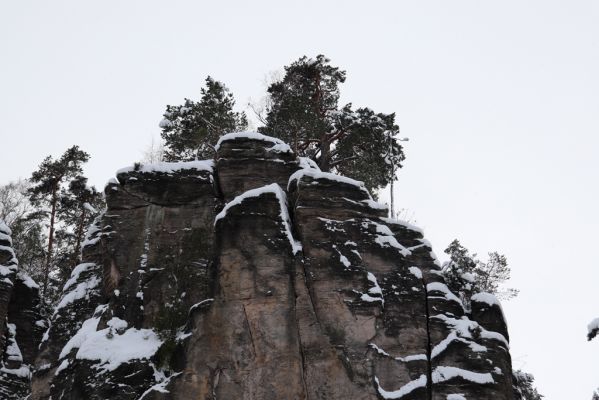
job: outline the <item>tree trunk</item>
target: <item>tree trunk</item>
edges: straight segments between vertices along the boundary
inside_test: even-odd
[[[81,245],[83,233],[86,211],[85,207],[83,207],[76,231],[76,243],[74,252],[73,257],[73,266],[79,265],[79,257],[81,249]]]
[[[56,210],[57,200],[57,185],[55,185],[52,190],[51,211],[49,233],[46,264],[44,272],[44,278],[43,287],[42,298],[45,298],[48,283],[48,279],[50,270],[50,265],[52,260],[52,256],[54,236],[54,230]]]

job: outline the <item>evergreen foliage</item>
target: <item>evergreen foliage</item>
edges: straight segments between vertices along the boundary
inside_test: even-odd
[[[247,119],[245,113],[232,111],[235,104],[234,97],[224,84],[207,76],[206,81],[206,87],[201,89],[202,96],[199,103],[186,98],[184,104],[175,106],[167,105],[164,118],[159,125],[162,130],[161,135],[165,142],[165,148],[164,157],[166,161],[184,161],[213,158],[214,154],[214,147],[220,136],[226,133],[247,130]]]
[[[395,172],[404,159],[403,149],[396,137],[400,130],[395,121],[395,114],[377,113],[368,108],[353,109],[352,103],[339,108],[339,84],[346,80],[346,72],[329,64],[330,60],[323,55],[318,55],[315,60],[305,56],[285,67],[285,74],[282,80],[272,83],[267,90],[270,97],[264,127],[259,128],[260,132],[279,138],[291,144],[297,155],[309,157],[316,162],[322,171],[333,171],[363,181],[369,189],[376,189],[384,186],[396,179]]]
[[[507,263],[506,257],[496,252],[488,253],[489,259],[485,262],[478,259],[476,254],[470,254],[468,250],[456,239],[445,249],[445,253],[450,256],[450,261],[443,266],[443,270],[447,285],[454,292],[459,294],[466,304],[469,304],[469,300],[472,295],[476,293],[483,292],[491,293],[502,299],[509,299],[517,296],[518,290],[510,288],[505,289],[501,287],[505,281],[509,280],[511,271]]]
[[[60,202],[58,212],[58,216],[61,223],[61,228],[57,230],[57,238],[59,238],[60,245],[55,258],[55,264],[59,274],[59,279],[62,281],[68,278],[73,267],[81,262],[81,245],[83,241],[86,228],[91,224],[100,211],[104,206],[104,200],[103,195],[94,188],[87,185],[88,178],[78,175],[73,178],[69,183],[68,188],[61,189]]]
[[[70,216],[74,213],[81,216],[81,212],[76,211],[83,198],[88,199],[88,192],[98,197],[94,189],[82,189],[87,180],[82,177],[82,165],[89,160],[89,155],[77,146],[71,146],[60,158],[55,160],[50,156],[45,158],[29,180],[31,185],[27,190],[31,204],[38,210],[39,215],[45,216],[44,220],[48,219],[47,245],[45,252],[45,260],[42,273],[42,296],[46,297],[49,285],[53,279],[58,286],[62,280],[57,275],[57,261],[67,265],[62,268],[68,270],[69,274],[76,260],[72,253],[75,249],[68,251],[69,235],[79,235],[78,241],[81,242],[83,232]],[[65,260],[70,259],[70,264]],[[84,217],[84,222],[88,221]]]
[[[534,375],[518,370],[514,370],[513,373],[513,378],[514,400],[541,400],[544,396],[538,393],[537,389],[533,386],[534,382]]]

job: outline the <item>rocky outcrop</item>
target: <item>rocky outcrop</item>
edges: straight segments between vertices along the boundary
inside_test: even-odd
[[[37,353],[37,349],[46,325],[40,314],[40,306],[39,287],[27,274],[18,268],[18,263],[12,248],[11,232],[4,222],[0,219],[0,399],[24,399],[30,391],[31,366]]]
[[[219,142],[215,161],[139,165],[121,170],[105,189],[108,208],[89,230],[83,248],[83,263],[74,269],[38,354],[31,399],[512,399],[512,375],[507,331],[500,305],[492,295],[478,294],[467,306],[448,289],[429,242],[418,228],[403,222],[386,218],[387,210],[373,200],[361,182],[320,171],[305,160],[298,159],[286,144],[256,133],[226,134]]]

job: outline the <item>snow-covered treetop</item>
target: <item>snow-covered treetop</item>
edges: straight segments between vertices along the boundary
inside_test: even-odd
[[[238,139],[248,139],[269,142],[274,145],[269,150],[282,153],[288,152],[291,153],[292,151],[290,147],[286,143],[279,139],[261,134],[260,133],[247,131],[248,132],[235,132],[227,134],[221,136],[216,145],[214,149],[218,151],[222,143]]]
[[[212,160],[196,160],[194,161],[170,162],[161,162],[146,164],[135,165],[119,169],[115,174],[130,173],[128,172],[156,173],[156,172],[170,174],[183,170],[190,170],[194,169],[200,171],[207,171],[212,173],[213,171],[214,164]]]

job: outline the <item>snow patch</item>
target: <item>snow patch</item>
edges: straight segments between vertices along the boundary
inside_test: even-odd
[[[411,273],[416,277],[419,279],[421,279],[423,278],[422,271],[417,267],[413,266],[408,268],[410,272]]]
[[[320,171],[320,169],[315,161],[312,160],[308,157],[298,157],[299,161],[299,164],[300,168],[305,169],[314,169],[318,171]]]
[[[381,218],[381,220],[387,223],[396,225],[400,225],[408,229],[422,234],[424,233],[422,229],[422,228],[419,227],[409,223],[406,221],[398,219],[383,217],[385,218]]]
[[[467,400],[466,397],[465,398],[463,394],[449,394],[448,396],[447,394],[446,400]]]
[[[501,308],[501,306],[499,301],[496,296],[490,293],[482,292],[481,293],[477,293],[472,296],[471,295],[471,300],[476,302],[485,303],[489,305],[490,306],[497,306]]]
[[[178,172],[182,170],[193,170],[213,172],[214,161],[210,160],[197,160],[193,161],[171,162],[161,162],[139,165],[138,169],[136,170],[135,166],[125,167],[117,170],[116,174],[135,172],[146,173],[161,173],[170,174]]]
[[[0,219],[0,231],[8,235],[12,235],[12,231],[11,230],[6,224],[4,220]]]
[[[227,215],[228,210],[235,206],[243,203],[243,201],[249,198],[255,198],[267,193],[274,193],[279,202],[280,208],[280,216],[284,226],[284,230],[292,248],[293,254],[297,254],[302,248],[301,244],[293,238],[291,227],[291,221],[287,206],[287,199],[285,193],[278,184],[274,183],[258,188],[249,190],[239,195],[225,205],[223,209],[215,218],[215,224]]]
[[[377,279],[376,279],[375,275],[370,272],[367,272],[367,279],[373,286],[369,289],[367,293],[362,294],[361,299],[362,301],[371,302],[380,302],[384,308],[384,299],[382,290],[378,283]]]
[[[428,284],[427,285],[427,290],[428,292],[435,291],[441,292],[443,293],[446,300],[454,301],[458,303],[463,309],[463,305],[461,300],[454,294],[453,294],[445,284],[440,282],[433,282]]]
[[[291,151],[289,147],[286,143],[279,139],[261,134],[256,132],[235,132],[226,134],[220,137],[215,147],[215,150],[218,151],[223,142],[239,139],[248,139],[269,142],[276,146],[277,145],[285,146]]]
[[[21,280],[23,284],[29,288],[34,289],[39,289],[39,285],[25,272],[24,271],[20,271],[17,273],[17,277]]]
[[[402,245],[397,241],[389,227],[385,225],[376,223],[377,222],[370,222],[375,225],[376,229],[376,235],[375,242],[382,247],[388,247],[390,246],[398,249],[403,256],[408,256],[412,253],[406,247]],[[368,227],[367,223],[365,223],[365,227]]]
[[[329,180],[341,183],[349,184],[358,188],[367,195],[369,199],[372,199],[368,191],[365,187],[363,182],[352,179],[347,177],[326,172],[322,172],[318,170],[310,168],[312,169],[300,169],[290,176],[287,189],[289,189],[294,181],[300,181],[305,175],[315,180],[320,179]]]
[[[472,371],[466,370],[460,368],[447,366],[438,366],[432,373],[432,383],[439,383],[443,382],[459,377],[466,380],[474,383],[483,384],[491,384],[495,383],[491,373],[477,373]]]
[[[417,389],[426,386],[427,382],[427,378],[423,373],[418,379],[410,381],[399,389],[394,391],[388,391],[383,389],[380,385],[378,377],[374,378],[379,395],[384,399],[399,399],[407,395]]]
[[[76,355],[76,359],[99,360],[101,364],[100,368],[109,371],[113,371],[122,364],[137,359],[148,359],[156,353],[162,342],[154,331],[150,329],[141,329],[131,328],[120,334],[113,333],[112,328],[106,328],[89,334],[81,344]]]
[[[54,310],[54,316],[59,312],[59,310],[72,303],[89,295],[89,290],[96,288],[100,284],[101,280],[96,276],[92,276],[87,280],[80,283],[71,291],[63,296],[61,300]]]

